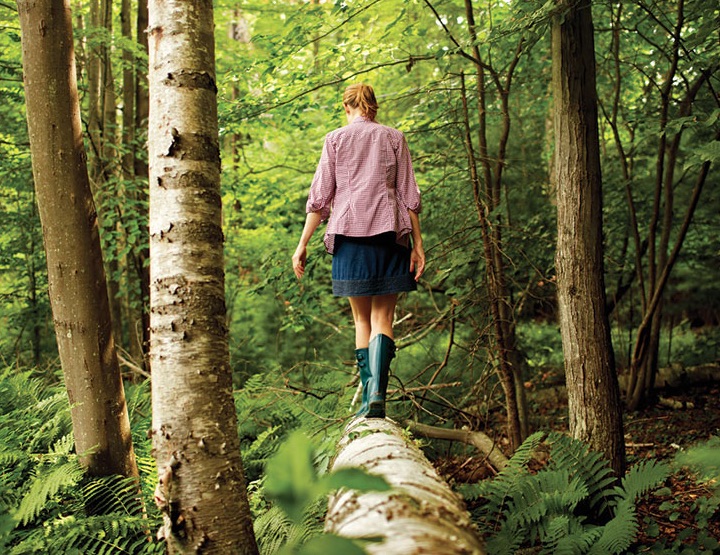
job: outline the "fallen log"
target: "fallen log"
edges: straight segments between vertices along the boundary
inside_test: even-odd
[[[360,493],[350,490],[341,490],[330,496],[324,531],[353,539],[378,537],[383,541],[366,543],[365,548],[369,554],[396,555],[424,554],[465,555],[485,555],[484,547],[478,537],[462,500],[437,473],[421,451],[397,424],[387,419],[354,419],[347,427],[338,447],[338,451],[330,470],[346,467],[361,467],[374,474],[382,476],[392,487],[392,491]]]

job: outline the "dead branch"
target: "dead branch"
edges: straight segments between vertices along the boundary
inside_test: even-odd
[[[473,446],[485,456],[487,460],[496,470],[500,471],[507,465],[508,459],[496,446],[495,442],[488,436],[482,432],[478,431],[452,429],[448,429],[431,426],[411,421],[406,421],[405,424],[412,433],[425,437],[435,439],[444,439],[454,441],[459,441]]]

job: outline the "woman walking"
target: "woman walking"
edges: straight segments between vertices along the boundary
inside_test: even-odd
[[[424,272],[425,261],[418,215],[421,209],[421,200],[406,140],[402,132],[375,122],[378,106],[373,89],[369,85],[358,84],[347,87],[343,96],[343,105],[349,124],[326,135],[321,157],[310,190],[306,206],[307,218],[298,246],[292,258],[294,272],[299,280],[305,272],[308,242],[321,222],[328,221],[323,243],[332,256],[332,285],[334,295],[348,297],[355,325],[356,356],[362,387],[362,402],[358,416],[385,418],[385,403],[390,363],[396,352],[392,327],[398,292],[417,290],[417,281]]]

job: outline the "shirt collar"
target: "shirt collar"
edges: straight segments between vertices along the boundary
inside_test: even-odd
[[[360,115],[354,119],[352,123],[354,124],[356,123],[363,122],[367,123],[373,121],[364,116]]]

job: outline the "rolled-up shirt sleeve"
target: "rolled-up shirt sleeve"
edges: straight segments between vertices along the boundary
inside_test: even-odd
[[[321,221],[325,222],[329,218],[336,189],[335,166],[336,155],[334,147],[329,139],[326,135],[322,152],[310,189],[306,206],[306,213],[317,212],[321,213]]]
[[[412,164],[410,152],[404,134],[398,147],[397,158],[397,166],[396,189],[399,200],[407,209],[419,214],[422,208],[420,191],[417,184]]]

